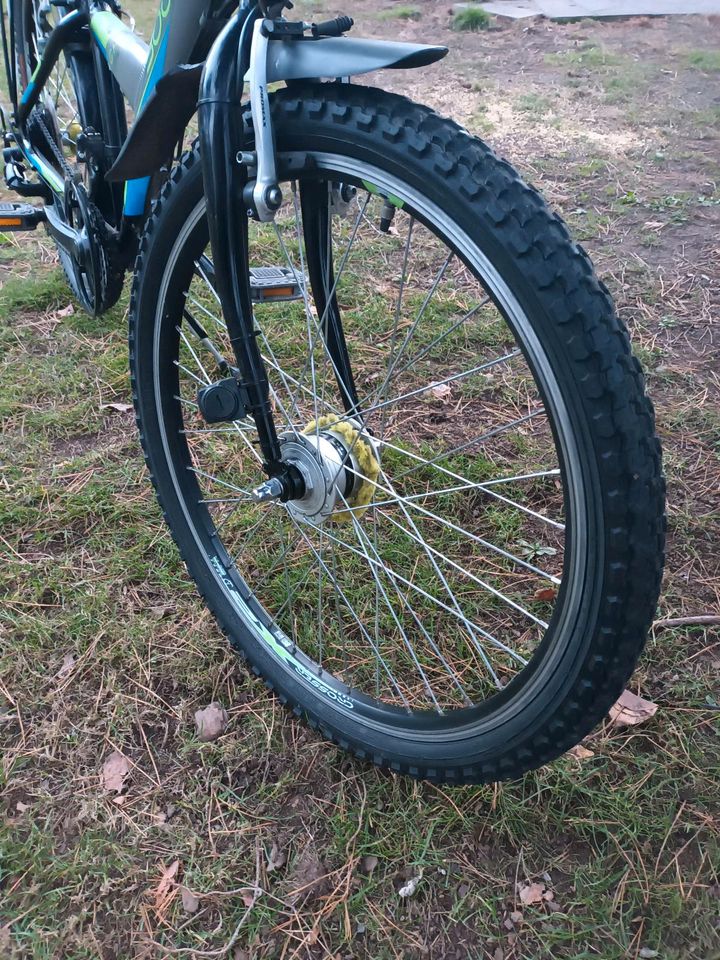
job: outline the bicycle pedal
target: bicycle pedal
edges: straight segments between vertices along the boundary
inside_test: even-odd
[[[253,303],[263,303],[287,301],[302,299],[304,291],[305,280],[288,267],[250,267],[250,289]]]
[[[43,207],[35,207],[30,204],[7,202],[0,204],[0,231],[4,232],[25,231],[33,230],[47,218]]]

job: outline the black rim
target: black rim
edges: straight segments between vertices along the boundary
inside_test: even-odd
[[[568,655],[573,626],[567,619],[567,578],[562,580],[549,626],[527,665],[499,691],[481,703],[449,710],[442,714],[425,710],[408,711],[405,707],[374,699],[318,667],[317,661],[292,645],[288,656],[287,634],[276,626],[273,619],[253,596],[252,585],[244,580],[215,530],[215,524],[206,505],[196,502],[203,498],[197,475],[191,472],[192,460],[185,437],[177,431],[183,430],[184,420],[180,402],[162,404],[162,411],[173,457],[179,469],[175,471],[184,502],[191,505],[192,523],[200,536],[206,556],[225,595],[248,625],[248,615],[257,636],[258,622],[273,635],[275,657],[281,659],[299,680],[314,688],[316,692],[341,705],[346,697],[355,712],[371,722],[400,724],[409,731],[425,732],[455,730],[492,717],[499,718],[512,701],[514,713],[519,699],[530,701],[537,695],[537,674],[543,673],[543,685],[548,683],[548,664]],[[201,219],[173,269],[175,278],[170,285],[172,302],[164,312],[169,317],[178,316],[184,305],[184,292],[188,286],[185,277],[204,250],[207,238],[206,230]],[[159,353],[166,357],[179,355],[180,334],[167,322],[163,331]],[[170,368],[163,369],[161,395],[166,398],[180,395],[180,380],[176,367]],[[569,537],[565,544],[566,557],[573,551]],[[581,605],[576,604],[573,619],[578,619]],[[558,644],[559,632],[566,639]],[[267,647],[269,637],[261,637]],[[560,630],[561,613],[565,621]],[[358,179],[355,184],[362,187],[362,181]]]

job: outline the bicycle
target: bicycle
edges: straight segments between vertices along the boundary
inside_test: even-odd
[[[166,521],[197,587],[235,648],[282,701],[340,747],[400,773],[454,784],[514,778],[562,754],[600,722],[634,669],[655,609],[662,571],[664,514],[660,450],[640,368],[606,289],[562,222],[510,166],[460,126],[400,96],[351,82],[355,76],[384,68],[422,68],[443,58],[445,47],[353,38],[348,16],[317,24],[285,18],[281,1],[161,0],[150,46],[137,37],[116,0],[12,0],[3,43],[13,110],[5,129],[6,180],[11,188],[42,203],[3,205],[0,229],[48,228],[77,299],[94,315],[115,304],[134,258],[129,334],[133,396],[144,453]],[[200,137],[181,155],[179,147],[196,112]],[[125,98],[137,113],[128,132]]]

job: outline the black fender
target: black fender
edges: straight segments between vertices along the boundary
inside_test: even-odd
[[[189,121],[197,110],[200,82],[204,64],[180,65],[161,78],[137,118],[115,162],[105,178],[112,182],[122,182],[152,175],[171,159],[175,147],[182,137]]]

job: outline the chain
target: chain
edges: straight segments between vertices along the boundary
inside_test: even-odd
[[[40,107],[35,107],[31,114],[29,119],[30,123],[38,126],[45,137],[54,155],[54,157],[66,178],[72,180],[74,179],[74,173],[61,148],[47,126]]]

